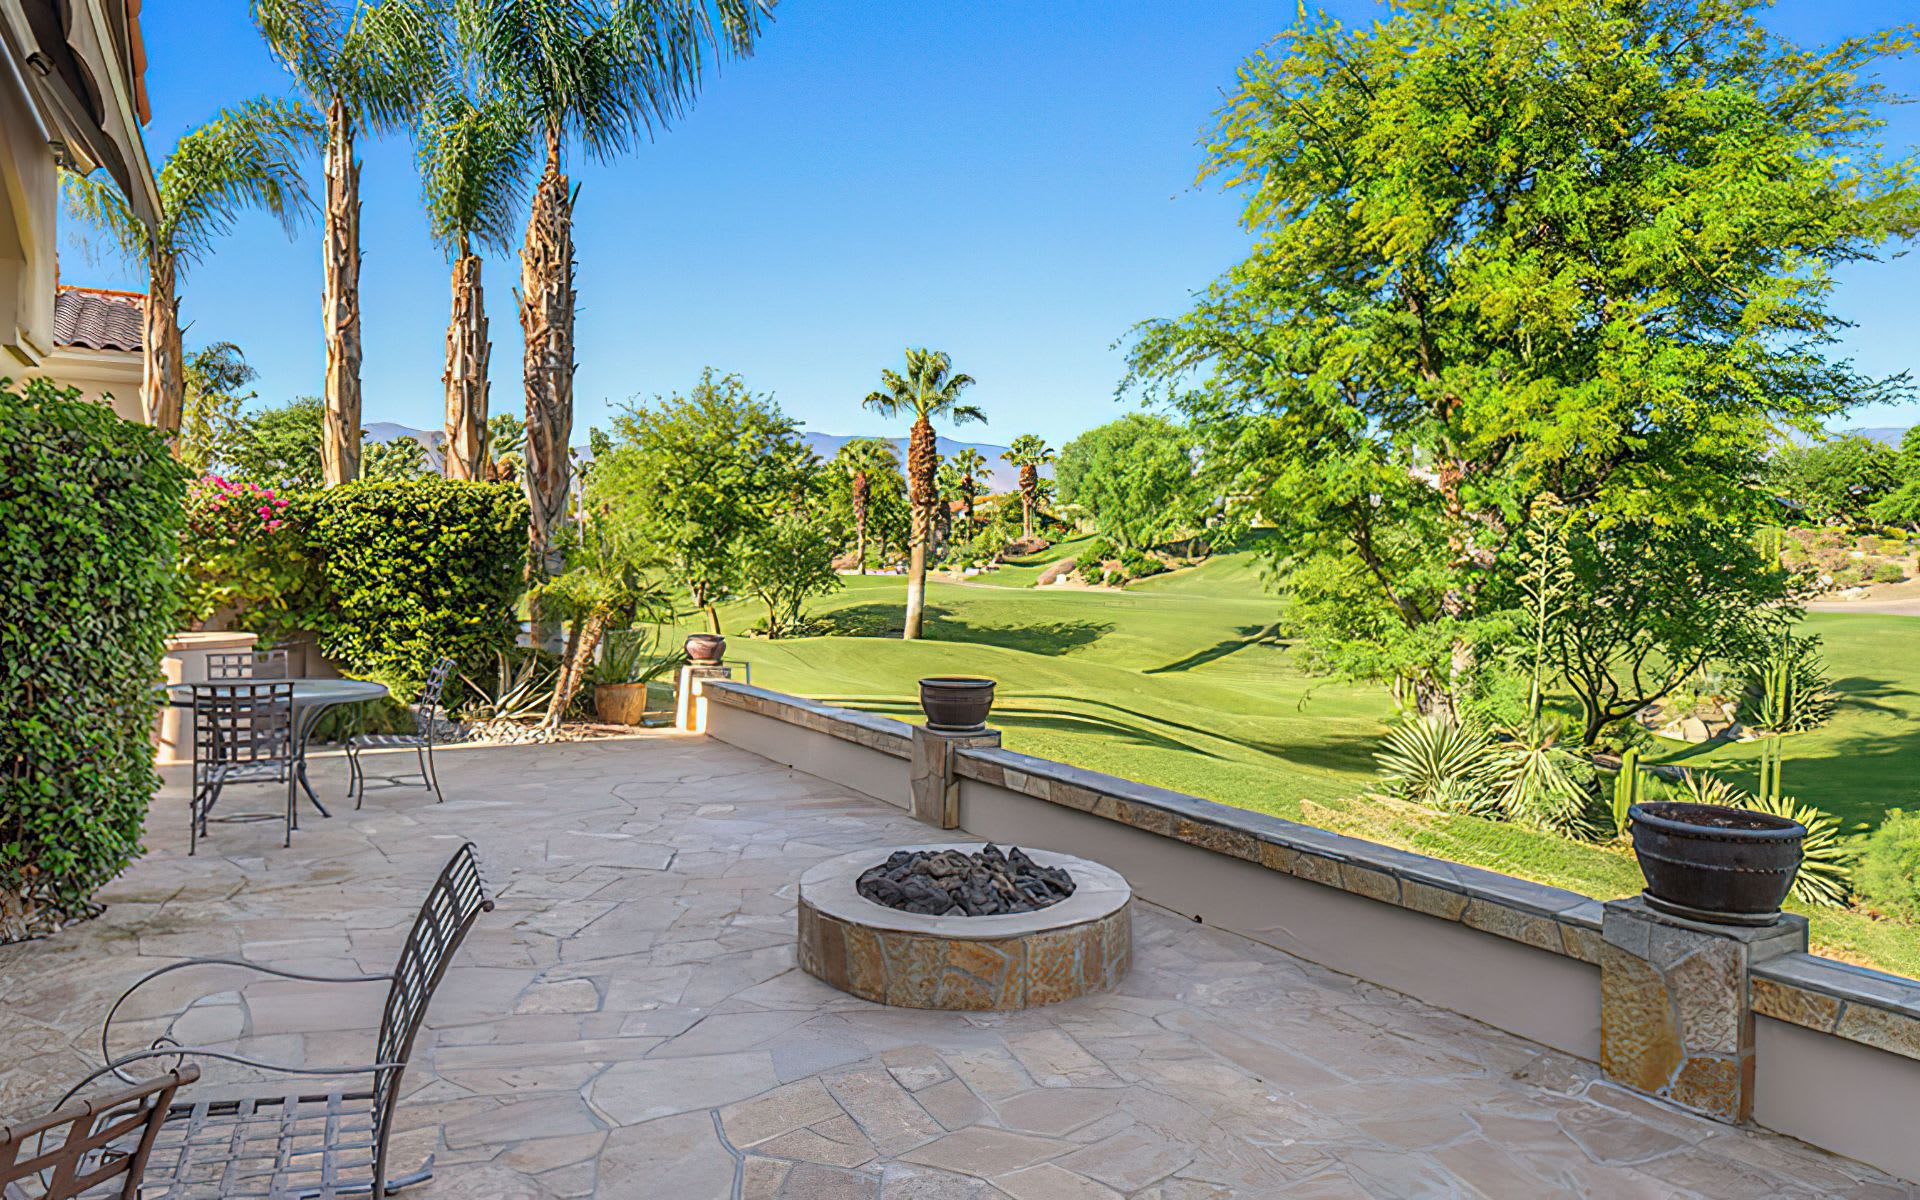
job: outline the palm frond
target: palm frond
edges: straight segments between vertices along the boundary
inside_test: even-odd
[[[251,0],[251,16],[267,44],[271,54],[283,64],[306,92],[318,98],[331,92],[336,71],[336,58],[343,31],[340,14],[333,0]]]
[[[116,185],[62,170],[61,174],[64,196],[69,213],[99,231],[109,243],[111,250],[131,264],[145,265],[150,243],[150,230],[132,211]]]
[[[417,155],[431,235],[450,251],[467,238],[503,252],[513,246],[524,193],[531,149],[524,115],[505,98],[495,95],[478,101],[446,80],[427,105],[416,130]]]
[[[436,6],[426,0],[381,0],[360,7],[341,37],[337,52],[338,64],[332,83],[332,96],[341,100],[365,129],[380,131],[410,122],[437,89],[446,71],[442,23]]]
[[[204,255],[214,237],[226,232],[243,211],[256,208],[273,216],[291,236],[313,207],[299,159],[315,148],[322,130],[316,115],[305,105],[289,100],[257,98],[221,111],[213,120],[185,135],[158,174],[163,223],[155,239],[189,263]]]

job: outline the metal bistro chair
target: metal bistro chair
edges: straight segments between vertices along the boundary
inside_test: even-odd
[[[9,1199],[27,1194],[16,1186],[32,1176],[40,1176],[43,1200],[69,1200],[90,1195],[135,1200],[140,1194],[143,1172],[176,1090],[198,1079],[200,1072],[195,1065],[184,1064],[175,1070],[113,1093],[62,1105],[48,1116],[19,1125],[0,1125],[0,1193]],[[108,1181],[124,1176],[124,1183],[108,1190]],[[59,1140],[49,1148],[48,1141],[54,1136]]]
[[[207,655],[208,680],[213,682],[245,680],[282,680],[290,678],[288,651],[281,649],[265,651],[214,652]]]
[[[283,1075],[365,1077],[365,1086],[261,1097],[259,1087],[230,1096],[193,1095],[172,1105],[152,1147],[144,1181],[154,1196],[172,1200],[270,1200],[296,1196],[329,1199],[351,1194],[381,1196],[432,1177],[432,1156],[415,1172],[396,1179],[390,1172],[389,1144],[402,1079],[427,1008],[453,956],[478,915],[495,907],[485,890],[474,846],[467,842],[453,854],[430,889],[391,974],[326,977],[289,972],[234,959],[193,959],[163,967],[144,976],[115,1003],[101,1029],[101,1049],[107,1063],[79,1086],[110,1072],[125,1079],[128,1064],[155,1058],[213,1058]],[[143,986],[171,972],[209,966],[235,968],[303,982],[352,984],[386,981],[390,984],[371,1064],[313,1067],[268,1063],[209,1048],[183,1047],[162,1036],[149,1049],[109,1058],[111,1025],[121,1006]]]
[[[417,786],[411,782],[416,777],[435,794],[436,802],[445,802],[438,783],[433,758],[437,726],[436,714],[447,682],[455,665],[451,658],[442,657],[431,668],[418,698],[412,707],[415,728],[413,733],[355,734],[349,738],[346,746],[350,771],[349,795],[355,799],[355,809],[361,808],[365,797],[367,774],[359,759],[362,750],[408,747],[415,748],[419,771],[398,776],[378,776],[386,786]]]
[[[205,835],[214,808],[225,786],[236,783],[285,783],[285,844],[290,846],[291,834],[297,826],[293,685],[289,682],[217,682],[193,684],[193,788],[190,800],[190,855],[197,853],[197,841]],[[220,819],[228,821],[273,820],[271,814],[250,814]]]

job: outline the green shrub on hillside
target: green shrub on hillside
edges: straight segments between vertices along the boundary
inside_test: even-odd
[[[524,588],[527,512],[524,496],[512,485],[429,479],[387,482],[363,481],[298,497],[289,510],[303,529],[324,599],[317,619],[320,649],[353,672],[381,678],[403,695],[411,695],[438,656],[450,656],[467,672],[492,668],[497,653],[514,646],[518,632],[515,605]]]
[[[1883,913],[1911,921],[1920,921],[1920,811],[1910,813],[1897,809],[1889,809],[1880,827],[1866,839],[1853,880],[1855,892],[1862,901]]]
[[[151,740],[159,662],[179,608],[178,580],[174,564],[188,476],[153,429],[117,418],[112,410],[36,379],[21,392],[0,384],[0,543],[9,578],[0,603],[0,942],[41,934],[90,909],[92,893],[116,876],[135,855],[150,798],[158,783]]]

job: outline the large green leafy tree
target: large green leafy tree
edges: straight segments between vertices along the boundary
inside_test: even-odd
[[[327,416],[323,458],[328,487],[351,481],[359,476],[361,423],[360,166],[354,145],[360,133],[379,133],[410,123],[434,88],[441,71],[440,23],[437,0],[353,0],[345,12],[337,0],[251,0],[251,14],[270,50],[325,121],[322,325],[326,349],[324,387]]]
[[[144,421],[172,437],[180,429],[185,391],[179,288],[186,269],[210,253],[214,240],[228,231],[243,212],[256,209],[274,216],[291,238],[311,204],[296,161],[319,132],[308,113],[297,105],[257,98],[222,110],[214,119],[184,135],[158,173],[159,221],[151,225],[135,216],[114,184],[70,174],[63,175],[68,207],[107,236],[123,256],[146,267],[149,284],[144,323],[142,408]]]
[[[694,605],[705,612],[711,632],[721,632],[716,604],[739,589],[744,548],[779,513],[799,509],[816,488],[819,464],[797,437],[797,427],[767,397],[753,394],[738,375],[720,375],[709,367],[691,392],[628,408],[614,418],[614,444],[596,463],[588,484],[588,504],[624,538],[673,568],[672,582],[689,589]]]
[[[938,415],[959,424],[986,419],[979,407],[961,402],[960,396],[976,382],[970,375],[954,372],[948,354],[924,348],[909,348],[905,353],[905,374],[887,368],[882,373],[882,388],[867,395],[863,406],[889,418],[911,416],[907,471],[912,517],[904,639],[919,639],[922,634],[928,549],[934,530],[935,512],[939,505],[937,482],[939,458],[932,419]]]
[[[1118,420],[1092,429],[1066,444],[1060,453],[1055,476],[1063,501],[1086,509],[1101,534],[1123,547],[1146,550],[1190,521],[1194,466],[1190,449],[1192,435],[1179,425],[1159,415],[1130,413]]]
[[[1920,526],[1920,424],[1904,432],[1895,463],[1899,483],[1895,491],[1879,500],[1873,507],[1871,514],[1875,520],[1909,526]]]
[[[1032,517],[1038,505],[1041,480],[1040,468],[1055,461],[1055,453],[1039,435],[1023,434],[1016,436],[1003,459],[1019,469],[1019,493],[1022,510],[1022,539],[1029,539],[1033,536]]]
[[[483,480],[489,477],[488,426],[490,344],[478,247],[504,251],[513,244],[513,226],[523,197],[529,147],[524,115],[502,95],[474,95],[450,76],[435,93],[416,124],[415,135],[430,232],[452,258],[452,306],[447,335],[443,386],[445,395],[446,473],[450,479]]]
[[[303,490],[320,487],[324,472],[321,454],[322,432],[326,416],[324,402],[317,396],[303,396],[283,405],[266,408],[243,417],[223,457],[237,477],[280,490]]]
[[[186,358],[184,375],[184,403],[176,452],[180,462],[195,474],[205,474],[223,462],[243,424],[240,410],[258,394],[252,391],[241,391],[258,376],[238,345],[223,341],[204,346]]]
[[[609,160],[683,113],[697,94],[707,58],[750,54],[772,0],[452,0],[461,50],[522,114],[545,159],[532,199],[521,253],[520,318],[523,332],[527,433],[524,468],[531,511],[530,551],[538,569],[556,572],[563,564],[553,536],[568,514],[575,357],[572,213],[577,194],[565,171],[564,151],[573,142],[597,160]]]
[[[1781,446],[1768,461],[1765,483],[1807,517],[1817,521],[1855,521],[1865,517],[1871,507],[1899,487],[1898,456],[1892,448],[1857,434],[1817,441],[1803,446]]]
[[[1131,350],[1136,382],[1176,400],[1193,418],[1214,490],[1238,517],[1272,523],[1290,591],[1361,582],[1370,612],[1348,617],[1374,639],[1371,672],[1412,684],[1425,711],[1451,714],[1456,686],[1472,675],[1495,581],[1540,494],[1607,517],[1678,520],[1750,509],[1769,428],[1803,426],[1894,390],[1830,356],[1843,322],[1828,308],[1834,268],[1866,259],[1917,225],[1912,160],[1888,162],[1873,142],[1885,96],[1872,67],[1911,44],[1905,32],[1802,51],[1759,25],[1760,0],[1679,0],[1657,4],[1596,4],[1588,0],[1402,0],[1388,19],[1359,31],[1307,16],[1249,61],[1212,134],[1206,171],[1241,191],[1256,249],[1178,318],[1146,323]]]

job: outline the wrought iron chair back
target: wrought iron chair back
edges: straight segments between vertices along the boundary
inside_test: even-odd
[[[118,1193],[122,1200],[136,1200],[142,1175],[176,1089],[198,1079],[199,1067],[186,1063],[167,1074],[94,1099],[66,1104],[44,1118],[13,1126],[0,1125],[0,1187],[41,1174],[47,1200],[78,1198],[111,1179],[126,1177]],[[59,1144],[47,1149],[46,1140],[59,1130]],[[126,1143],[137,1131],[138,1139],[130,1149]]]
[[[417,1034],[430,1001],[455,952],[479,914],[493,910],[494,902],[486,895],[474,846],[468,842],[453,855],[428,893],[394,969],[376,1045],[375,1062],[386,1065],[375,1074],[373,1099],[376,1142],[374,1195],[381,1195],[386,1181],[386,1150],[399,1086]]]
[[[259,679],[287,679],[291,677],[287,650],[212,652],[207,657],[208,680],[214,682]]]
[[[293,711],[293,684],[289,682],[254,681],[193,684],[193,790],[190,829],[190,853],[197,848],[197,838],[204,832],[219,791],[227,782],[285,782],[289,785],[286,816],[289,840],[293,821],[293,774],[296,763]]]
[[[446,685],[455,665],[451,657],[441,657],[428,672],[420,694],[413,707],[416,735],[432,739],[435,729],[435,714],[441,703]]]

